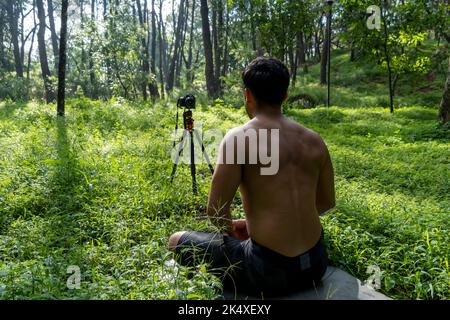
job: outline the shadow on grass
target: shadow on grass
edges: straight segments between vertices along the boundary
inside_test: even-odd
[[[70,143],[66,119],[63,117],[58,117],[55,121],[56,129],[55,145],[57,158],[53,176],[50,182],[51,197],[48,215],[51,222],[49,232],[54,233],[54,238],[57,239],[54,245],[67,252],[74,246],[74,240],[78,238],[76,234],[77,228],[76,216],[80,211],[82,207],[80,188],[81,177],[77,157],[74,153]]]

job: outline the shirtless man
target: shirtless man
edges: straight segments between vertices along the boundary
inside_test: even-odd
[[[223,275],[224,287],[234,287],[247,293],[271,295],[285,294],[303,287],[311,287],[321,279],[327,268],[327,252],[322,241],[323,233],[319,217],[335,206],[334,173],[328,149],[319,135],[282,115],[281,104],[286,99],[289,85],[289,72],[285,65],[273,58],[259,57],[248,65],[243,74],[245,103],[247,112],[251,120],[242,126],[229,132],[224,139],[219,150],[219,160],[212,181],[208,204],[208,213],[213,223],[224,233],[178,232],[170,237],[168,246],[176,255],[179,262],[185,265],[193,265],[202,261],[209,262],[212,270]],[[251,130],[258,132],[258,140],[263,131],[258,129],[277,130],[279,137],[279,152],[270,156],[278,156],[279,165],[278,172],[272,175],[262,175],[260,169],[265,166],[259,162],[239,164],[236,154],[231,164],[226,160],[227,145],[232,144],[236,153],[236,135]],[[239,186],[246,219],[232,220],[230,206]],[[250,143],[247,139],[244,150],[246,162],[249,158]],[[269,134],[268,145],[272,142]]]

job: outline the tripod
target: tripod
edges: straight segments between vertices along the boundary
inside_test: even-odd
[[[171,177],[171,181],[172,183],[176,172],[179,161],[185,147],[188,134],[189,132],[190,150],[190,169],[191,173],[193,194],[196,195],[197,193],[196,171],[195,158],[195,153],[194,138],[196,139],[198,144],[201,145],[202,153],[205,159],[212,174],[215,172],[212,166],[204,145],[198,132],[194,128],[194,120],[192,116],[192,111],[190,109],[183,111],[183,118],[184,128],[183,133],[179,147],[176,156],[174,165],[172,170]],[[178,126],[178,112],[177,110],[176,125],[175,129],[177,132]],[[175,140],[174,145],[175,147]]]

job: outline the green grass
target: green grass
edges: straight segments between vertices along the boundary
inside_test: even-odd
[[[169,175],[172,164],[169,158],[174,109],[161,106],[152,107],[115,101],[105,103],[86,100],[71,100],[65,121],[55,119],[55,105],[0,103],[0,298],[7,299],[120,299],[213,299],[220,293],[220,283],[201,266],[195,272],[169,264],[172,257],[164,246],[171,232],[186,229],[213,230],[204,213],[210,179],[207,168],[202,166],[199,171],[199,197],[191,197],[190,177],[186,166],[181,166],[174,185],[170,184]],[[448,299],[450,290],[448,258],[449,254],[450,171],[449,132],[435,127],[436,110],[422,107],[405,108],[392,115],[381,108],[354,109],[334,107],[330,109],[290,110],[287,115],[318,131],[329,145],[336,171],[337,193],[337,210],[323,220],[332,263],[343,268],[361,279],[367,279],[366,269],[370,265],[378,265],[382,272],[382,292],[395,298]],[[244,121],[245,115],[242,109],[215,106],[206,111],[195,110],[196,121],[203,123],[203,127],[228,129]],[[79,265],[82,275],[81,290],[69,290],[66,285],[69,265]],[[241,215],[240,204],[236,200],[234,212]]]

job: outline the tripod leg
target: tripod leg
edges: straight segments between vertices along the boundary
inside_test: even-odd
[[[183,134],[181,140],[181,142],[178,149],[174,164],[171,175],[171,181],[172,183],[176,172],[177,166],[178,164],[186,142],[187,131],[185,130],[184,129]]]
[[[190,131],[190,144],[191,152],[190,157],[191,161],[190,165],[191,169],[191,173],[193,190],[193,194],[196,195],[197,193],[196,173],[195,159],[194,146],[194,138],[193,131],[194,130]]]
[[[194,133],[198,143],[201,145],[203,156],[204,156],[209,168],[211,172],[211,174],[214,174],[214,169],[212,165],[203,143],[198,132],[194,130]]]

